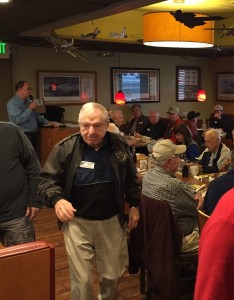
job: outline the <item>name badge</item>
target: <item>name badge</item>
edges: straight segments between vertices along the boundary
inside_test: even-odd
[[[81,160],[79,167],[84,168],[90,169],[94,169],[95,165],[95,163],[94,162],[82,161]]]

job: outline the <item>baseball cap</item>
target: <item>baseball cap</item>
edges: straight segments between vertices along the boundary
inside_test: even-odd
[[[174,114],[175,113],[179,113],[179,108],[176,106],[173,106],[169,107],[169,108],[167,112],[168,113]]]
[[[187,114],[187,119],[190,120],[194,119],[199,116],[200,116],[200,113],[199,112],[191,111]]]
[[[184,145],[175,145],[172,141],[168,139],[164,139],[159,141],[154,145],[152,154],[153,154],[154,157],[158,162],[166,160],[172,156],[176,154],[184,153],[186,150],[186,146]]]
[[[214,107],[214,111],[223,111],[223,106],[219,105],[215,105]]]

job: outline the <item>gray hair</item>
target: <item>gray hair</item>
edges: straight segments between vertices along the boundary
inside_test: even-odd
[[[220,129],[216,129],[213,128],[209,129],[205,132],[205,135],[208,135],[213,138],[219,140],[217,141],[221,142],[221,133]]]
[[[80,123],[84,113],[90,112],[89,113],[95,110],[99,110],[101,112],[102,116],[102,121],[107,123],[109,122],[109,118],[108,113],[105,107],[102,105],[98,103],[94,102],[89,102],[85,104],[84,104],[81,109],[78,118],[78,122]]]
[[[154,112],[153,110],[148,113],[150,114],[156,114],[159,118],[160,116],[159,112],[155,111]]]
[[[114,120],[116,116],[120,115],[121,114],[122,115],[123,114],[121,110],[113,110],[110,115],[110,117]]]

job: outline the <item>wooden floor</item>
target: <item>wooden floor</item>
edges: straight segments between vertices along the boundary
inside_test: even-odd
[[[56,282],[56,300],[70,300],[70,284],[68,268],[66,253],[64,245],[63,237],[62,233],[58,230],[57,225],[55,214],[53,209],[45,208],[39,213],[34,222],[36,231],[36,240],[43,240],[51,243],[55,246]],[[118,300],[139,300],[146,299],[145,295],[140,295],[139,286],[139,275],[130,275],[126,273],[121,280],[118,290],[119,292],[119,296]],[[95,300],[98,290],[98,278],[96,273],[94,271],[94,298]]]

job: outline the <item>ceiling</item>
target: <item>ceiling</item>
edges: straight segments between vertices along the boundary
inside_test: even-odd
[[[187,0],[182,4],[174,4],[172,0],[165,1],[157,0],[126,0],[122,1],[116,0],[35,0],[13,0],[8,4],[0,4],[0,40],[16,44],[38,47],[52,47],[52,45],[43,37],[45,33],[49,33],[54,30],[60,36],[67,39],[74,38],[75,44],[80,50],[92,50],[102,52],[127,52],[159,54],[216,57],[230,55],[234,55],[234,40],[233,36],[226,36],[222,38],[219,32],[215,31],[216,46],[209,49],[183,49],[157,48],[142,45],[142,15],[149,12],[162,12],[175,11],[180,9],[184,12],[189,12],[205,14],[211,16],[221,16],[227,19],[215,22],[215,27],[222,27],[224,23],[226,27],[234,26],[234,1],[228,0]],[[120,33],[125,26],[127,38],[122,39],[110,38],[109,32]],[[96,27],[100,28],[101,32],[95,39],[87,38],[81,38],[81,35],[91,33]]]

